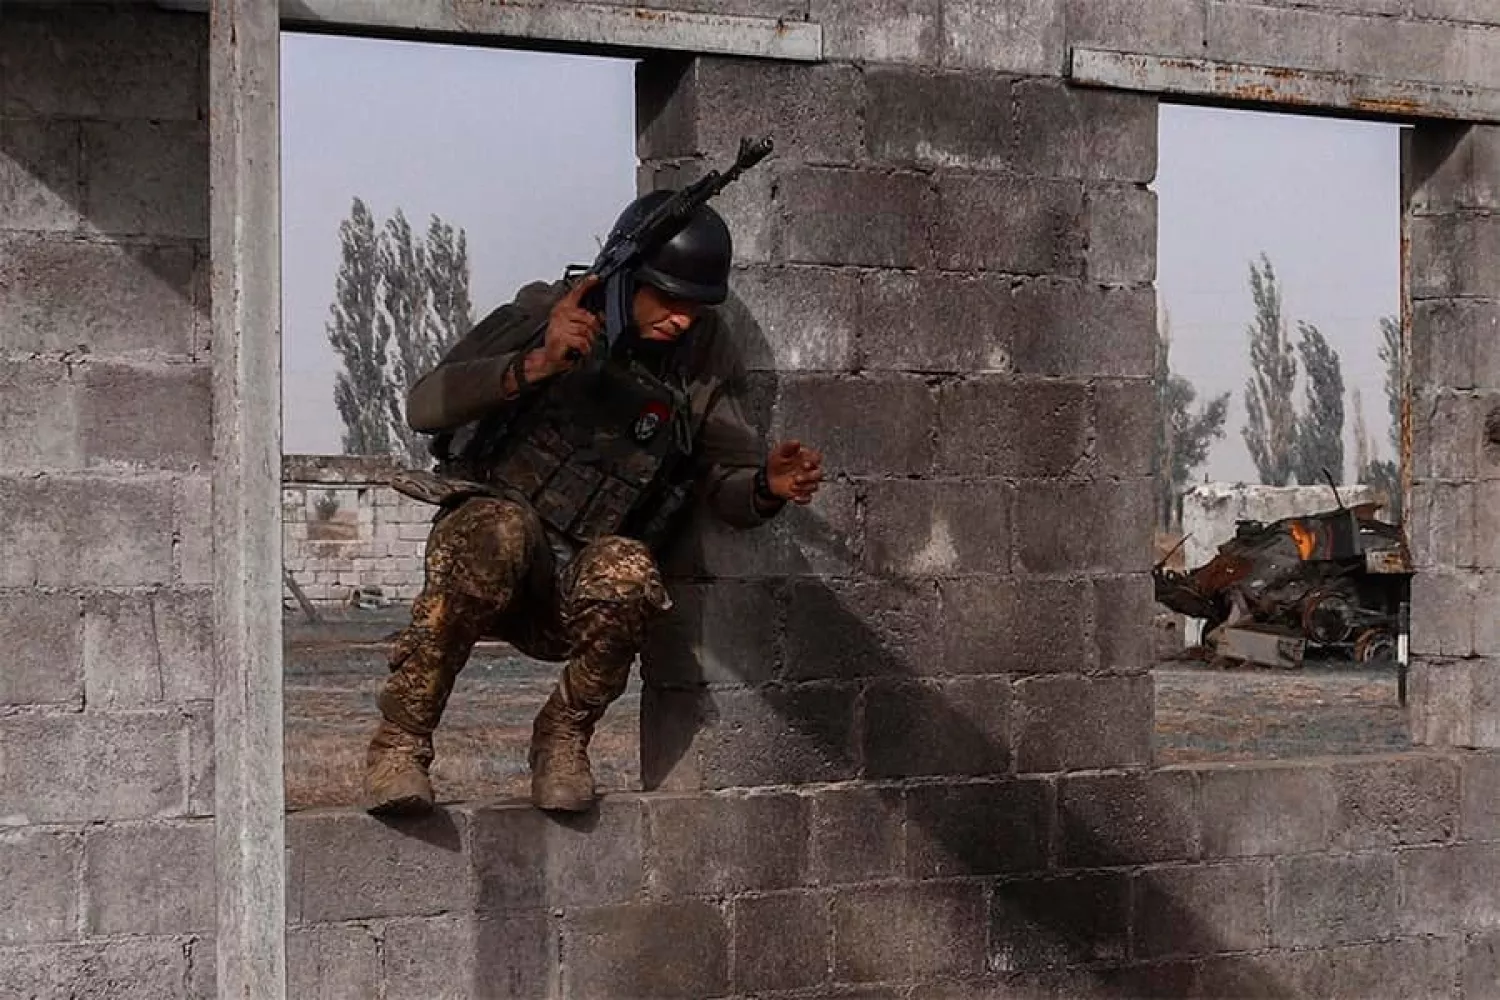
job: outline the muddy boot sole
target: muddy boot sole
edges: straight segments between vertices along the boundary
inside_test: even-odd
[[[582,813],[590,811],[597,803],[597,796],[582,797],[552,790],[548,792],[540,792],[533,789],[531,800],[533,805],[540,810],[554,812]]]

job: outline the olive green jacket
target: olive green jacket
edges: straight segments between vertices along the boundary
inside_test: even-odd
[[[742,528],[757,527],[769,518],[758,511],[753,501],[753,478],[767,457],[761,437],[745,417],[739,400],[730,388],[742,374],[729,335],[714,310],[706,310],[690,330],[685,372],[694,430],[694,455],[703,494],[712,512],[731,525]],[[407,423],[417,432],[436,433],[455,430],[516,402],[502,397],[502,380],[506,369],[518,352],[538,347],[552,305],[566,292],[567,284],[536,282],[522,288],[513,300],[488,314],[448,352],[439,365],[414,384],[407,395]]]

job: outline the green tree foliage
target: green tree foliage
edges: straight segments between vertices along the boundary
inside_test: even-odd
[[[336,279],[336,295],[326,329],[330,344],[343,362],[343,369],[335,378],[334,401],[344,424],[343,447],[346,454],[387,454],[391,444],[390,425],[386,404],[386,360],[388,336],[377,323],[379,266],[374,219],[365,204],[357,196],[353,201],[350,215],[340,226],[342,260]]]
[[[1250,348],[1251,376],[1247,381],[1244,396],[1247,418],[1241,433],[1263,484],[1286,486],[1294,473],[1297,421],[1293,397],[1297,373],[1297,361],[1282,315],[1282,298],[1271,262],[1263,253],[1259,269],[1253,261],[1250,267],[1250,285],[1255,308],[1255,320],[1247,329]]]
[[[1306,379],[1304,408],[1296,418],[1294,470],[1297,481],[1306,486],[1331,481],[1336,485],[1344,482],[1344,386],[1339,355],[1315,326],[1299,322],[1299,350]]]
[[[1387,438],[1393,458],[1375,458],[1376,449],[1372,446],[1367,461],[1359,470],[1359,481],[1372,486],[1388,498],[1387,515],[1398,522],[1402,516],[1402,500],[1399,457],[1401,453],[1400,422],[1403,383],[1400,324],[1395,316],[1380,318],[1381,344],[1377,352],[1385,367],[1384,386],[1389,422]]]
[[[1155,356],[1155,383],[1157,395],[1157,424],[1155,434],[1155,468],[1157,520],[1162,529],[1171,530],[1180,520],[1180,497],[1195,470],[1206,461],[1212,442],[1223,438],[1230,393],[1226,393],[1207,401],[1195,409],[1197,390],[1188,379],[1171,371],[1170,363],[1171,334],[1169,320],[1163,310]]]

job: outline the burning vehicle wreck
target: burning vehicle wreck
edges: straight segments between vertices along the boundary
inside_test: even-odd
[[[1203,649],[1222,667],[1246,662],[1297,669],[1310,649],[1361,664],[1404,663],[1405,620],[1413,568],[1402,528],[1376,518],[1380,504],[1368,503],[1347,507],[1340,500],[1336,509],[1270,521],[1238,520],[1234,536],[1220,545],[1210,561],[1191,570],[1167,569],[1165,557],[1152,568],[1156,602],[1182,615],[1203,620]]]

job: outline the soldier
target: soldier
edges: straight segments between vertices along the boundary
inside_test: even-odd
[[[438,475],[404,491],[440,505],[426,547],[425,584],[391,653],[390,674],[378,701],[382,718],[367,751],[367,808],[374,813],[424,812],[432,807],[432,737],[458,675],[479,638],[500,638],[532,658],[566,663],[534,722],[529,757],[532,802],[543,810],[586,811],[597,797],[586,750],[597,722],[623,691],[648,625],[672,606],[654,555],[690,495],[697,494],[720,519],[741,529],[763,525],[789,502],[808,504],[822,481],[821,454],[792,440],[764,452],[730,387],[735,371],[728,338],[713,307],[726,300],[732,238],[719,213],[702,204],[673,238],[645,257],[629,279],[631,326],[608,361],[595,297],[597,278],[531,284],[478,323],[407,395],[407,421],[413,429],[433,434]],[[614,234],[635,223],[670,194],[656,191],[632,202],[617,221]]]

